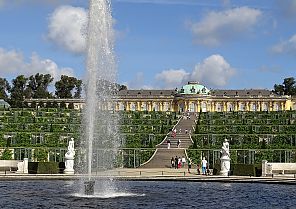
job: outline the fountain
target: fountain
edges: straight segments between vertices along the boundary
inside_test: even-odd
[[[82,173],[87,174],[87,178],[84,179],[84,194],[89,195],[93,195],[95,191],[95,177],[93,173],[103,170],[112,169],[117,152],[117,147],[120,145],[119,140],[119,133],[117,128],[118,116],[115,111],[110,112],[114,107],[114,99],[116,91],[116,79],[117,75],[116,70],[113,51],[113,37],[111,7],[109,0],[90,0],[88,29],[87,34],[86,63],[87,73],[85,82],[86,88],[86,103],[83,116],[83,128],[80,149],[81,147],[80,160],[82,162],[79,166]],[[99,187],[110,187],[110,183],[104,183]],[[109,191],[111,188],[106,188],[101,191]]]

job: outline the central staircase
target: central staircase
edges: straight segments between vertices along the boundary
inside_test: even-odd
[[[153,156],[145,163],[140,166],[142,168],[167,168],[171,167],[171,158],[174,157],[180,157],[184,156],[185,158],[185,149],[189,147],[192,143],[190,135],[190,133],[193,133],[193,127],[195,127],[196,114],[190,114],[190,118],[188,118],[186,114],[186,116],[182,116],[178,122],[173,129],[174,130],[175,128],[177,132],[175,137],[172,136],[172,133],[169,133],[165,139],[158,145],[155,147],[157,148]],[[171,144],[171,146],[169,150],[167,147],[167,140],[170,140]],[[181,142],[179,148],[177,146],[177,142],[180,138]],[[187,133],[185,133],[186,128],[187,129]]]

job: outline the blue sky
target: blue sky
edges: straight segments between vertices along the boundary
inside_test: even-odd
[[[118,82],[124,84],[133,89],[146,88],[173,88],[178,87],[190,80],[198,81],[210,88],[229,89],[262,88],[272,89],[275,83],[281,83],[285,77],[296,77],[296,0],[163,0],[112,0],[112,9],[116,36],[115,45],[115,55],[117,60]],[[72,75],[83,79],[85,70],[84,57],[85,35],[82,34],[87,23],[88,0],[0,0],[0,25],[1,29],[0,38],[0,77],[5,77],[10,80],[20,74],[30,75],[38,72],[45,73],[51,73],[57,81],[61,74]]]

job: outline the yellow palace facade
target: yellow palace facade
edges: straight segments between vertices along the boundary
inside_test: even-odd
[[[210,90],[203,85],[196,82],[190,82],[179,89],[171,90],[131,90],[125,89],[119,91],[111,104],[101,104],[101,109],[106,109],[120,111],[164,111],[181,112],[185,111],[194,112],[217,112],[240,111],[271,111],[296,110],[296,98],[291,96],[283,95],[278,95],[269,90],[263,89],[226,90]],[[37,104],[56,101],[59,105],[62,102],[66,103],[67,107],[71,102],[75,109],[82,109],[84,105],[84,99],[71,99],[67,100],[63,99],[28,99],[24,101],[30,106],[33,101]]]

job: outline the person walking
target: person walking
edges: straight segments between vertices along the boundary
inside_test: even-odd
[[[188,173],[190,173],[191,165],[192,163],[190,158],[187,159],[188,167]]]
[[[175,160],[173,156],[171,159],[171,168],[174,168],[175,166]]]
[[[182,161],[180,156],[178,159],[178,168],[181,168],[182,164]]]
[[[182,159],[182,168],[184,168],[186,161],[186,160],[184,156],[183,155],[181,161]]]
[[[169,139],[167,141],[167,149],[170,149],[171,143]]]
[[[206,175],[207,163],[207,159],[206,161],[205,157],[203,157],[202,164],[202,174],[205,175]]]
[[[178,157],[176,155],[175,160],[175,165],[174,163],[175,169],[178,169]]]
[[[201,165],[197,164],[197,174],[200,175],[200,166]]]
[[[181,141],[182,140],[178,139],[177,144],[177,148],[180,148]]]

